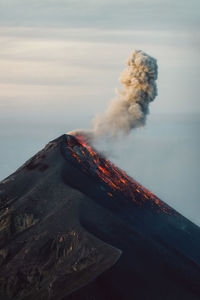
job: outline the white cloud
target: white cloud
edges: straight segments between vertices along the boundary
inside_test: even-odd
[[[69,103],[77,102],[80,107],[87,109],[91,112],[95,112],[99,108],[103,110],[110,99],[115,96],[114,89],[120,86],[118,79],[121,72],[124,68],[125,60],[133,49],[141,49],[158,59],[159,70],[158,83],[158,97],[151,107],[151,112],[187,112],[200,111],[200,107],[197,100],[198,96],[199,52],[192,46],[189,32],[177,31],[173,32],[162,30],[157,31],[119,30],[80,29],[44,28],[0,28],[0,41],[1,45],[0,52],[0,64],[1,68],[0,81],[1,94],[0,98],[1,108],[0,114],[5,114],[5,109],[24,105],[34,107],[49,104],[46,111],[47,114],[55,106],[54,102],[58,104],[56,110],[61,111],[65,108],[71,109],[75,106],[69,107]]]

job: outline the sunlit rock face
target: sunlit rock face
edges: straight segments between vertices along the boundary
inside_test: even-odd
[[[0,299],[46,300],[93,299],[102,300],[113,299],[117,300],[130,299],[199,299],[200,232],[198,227],[179,214],[97,152],[86,143],[83,136],[64,135],[50,143],[13,174],[0,183]]]

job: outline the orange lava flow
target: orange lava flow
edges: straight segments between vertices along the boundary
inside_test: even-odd
[[[174,210],[145,188],[136,181],[131,178],[123,171],[111,162],[97,153],[91,146],[86,143],[83,136],[74,136],[78,142],[77,146],[73,143],[72,145],[68,144],[71,154],[81,165],[85,172],[90,173],[95,171],[95,174],[104,182],[109,185],[113,192],[113,193],[107,193],[111,198],[116,190],[120,192],[126,197],[124,198],[130,199],[139,206],[141,206],[146,203],[147,203],[159,213],[162,212],[169,215],[175,214]]]

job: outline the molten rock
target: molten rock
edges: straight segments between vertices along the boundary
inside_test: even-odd
[[[199,269],[200,259],[200,229],[171,208],[86,144],[81,136],[74,137],[69,135],[64,135],[49,143],[46,147],[0,184],[0,299],[5,300],[79,300],[94,299],[98,300],[167,299],[199,299],[200,295],[199,283],[200,275]]]

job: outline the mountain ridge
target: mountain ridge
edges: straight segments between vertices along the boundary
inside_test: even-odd
[[[142,206],[138,204],[140,197],[135,201],[127,201],[128,194],[124,194],[118,189],[111,188],[106,177],[101,178],[98,167],[105,163],[105,169],[114,165],[96,153],[96,165],[92,162],[93,157],[86,152],[91,150],[75,137],[68,135],[63,135],[53,140],[12,174],[0,183],[0,288],[2,299],[30,300],[36,298],[40,300],[87,299],[133,299],[133,294],[139,299],[198,299],[200,294],[199,287],[200,244],[199,239],[199,227],[194,224],[170,208],[171,214],[167,214],[161,209],[157,212],[159,207],[156,203],[152,206],[145,199]],[[149,197],[148,190],[144,190],[130,192],[131,197],[143,191]],[[134,289],[131,279],[135,282]],[[138,183],[128,177],[128,180]]]

